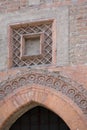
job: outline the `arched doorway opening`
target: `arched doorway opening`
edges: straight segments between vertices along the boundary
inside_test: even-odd
[[[51,111],[43,107],[39,106],[36,107],[30,110],[23,115],[18,119],[16,121],[11,127],[9,130],[70,130],[66,123],[57,115]]]
[[[82,92],[77,89],[78,88],[78,84],[75,83],[71,80],[69,80],[56,73],[52,72],[52,73],[44,71],[45,72],[41,72],[40,70],[29,70],[24,73],[24,71],[17,75],[12,78],[12,77],[6,81],[3,81],[1,85],[1,89],[0,106],[0,130],[10,130],[13,123],[27,111],[33,108],[38,105],[43,106],[46,108],[47,108],[55,113],[61,117],[66,123],[69,126],[70,130],[87,130],[87,123],[86,119],[87,115],[86,108],[86,94]],[[85,90],[83,91],[86,92],[86,91],[83,86],[82,88],[81,86],[81,90]],[[79,97],[80,95],[80,99]]]

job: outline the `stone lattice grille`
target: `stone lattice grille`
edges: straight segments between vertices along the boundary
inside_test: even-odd
[[[15,67],[29,66],[38,65],[47,64],[51,64],[52,60],[52,21],[49,22],[47,21],[43,22],[39,22],[38,24],[38,22],[34,24],[35,23],[31,23],[14,25],[11,26],[11,31],[10,42],[11,40],[10,46],[12,46],[12,66]],[[40,55],[28,56],[28,58],[24,59],[20,58],[21,52],[21,37],[23,37],[23,35],[31,35],[40,34],[38,33],[42,33],[44,34],[43,45],[43,53]]]

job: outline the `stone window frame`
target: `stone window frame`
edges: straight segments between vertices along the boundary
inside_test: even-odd
[[[20,23],[18,22],[19,23],[15,22],[8,25],[8,68],[14,68],[13,65],[12,58],[13,60],[13,56],[12,52],[13,54],[12,49],[11,40],[13,39],[11,38],[12,32],[12,28],[16,27],[17,26],[22,26],[20,25],[29,23],[31,25],[36,25],[42,23],[44,24],[45,22],[50,23],[48,22],[52,22],[52,38],[53,42],[52,47],[52,63],[49,65],[52,66],[56,65],[57,61],[57,52],[56,48],[57,50],[56,45],[56,19],[52,18],[51,19],[49,18],[50,19],[36,20],[38,19],[31,21],[33,22],[26,20],[28,21],[20,21]],[[23,54],[23,50],[21,50],[21,54],[20,59]],[[44,65],[46,66],[45,63]]]
[[[43,53],[43,47],[44,37],[44,33],[36,33],[32,34],[25,34],[21,36],[21,42],[20,55],[21,60],[22,59],[26,59],[32,56],[35,56],[33,55],[30,56],[28,55],[23,54],[25,53],[25,43],[26,45],[25,40],[26,38],[30,39],[34,38],[38,38],[39,36],[40,40],[40,54],[37,56],[41,56]]]

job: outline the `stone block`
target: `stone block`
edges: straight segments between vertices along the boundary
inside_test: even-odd
[[[29,5],[35,5],[40,4],[40,0],[29,0]]]

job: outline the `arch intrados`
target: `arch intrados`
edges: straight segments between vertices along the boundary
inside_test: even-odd
[[[36,117],[37,120],[35,122],[36,126],[41,129],[43,129],[43,125],[42,121],[44,120],[44,125],[47,125],[49,129],[51,128],[52,129],[51,125],[55,125],[54,124],[55,123],[56,127],[56,130],[59,128],[60,130],[60,126],[64,127],[62,126],[65,125],[65,129],[67,127],[67,130],[71,130],[69,129],[68,128],[69,128],[65,122],[63,121],[65,120],[63,120],[56,114],[50,110],[45,107],[38,104],[36,105],[38,106],[35,106],[26,112],[19,118],[18,118],[14,124],[10,127],[11,129],[9,130],[14,130],[15,127],[19,125],[17,124],[20,124],[19,128],[21,126],[23,130],[23,126],[25,128],[26,125],[27,125],[27,129],[31,129],[32,125],[34,125],[32,121],[34,121],[34,117]],[[25,122],[28,121],[28,124],[26,124],[22,125],[24,124],[22,123]],[[54,122],[56,120],[57,121],[59,122]],[[47,119],[47,120],[44,119],[48,118]],[[52,120],[53,118],[54,120],[54,121]],[[33,119],[32,117],[33,115]],[[53,122],[53,124],[52,123]]]
[[[39,86],[32,85],[31,87],[29,86],[24,86],[23,88],[19,88],[14,94],[9,95],[9,96],[6,103],[2,103],[2,105],[0,109],[0,111],[6,111],[6,107],[8,106],[10,111],[8,112],[10,113],[6,113],[6,116],[2,114],[1,116],[3,117],[0,127],[1,127],[1,130],[9,130],[4,128],[9,127],[10,127],[15,120],[13,120],[16,114],[17,118],[17,119],[24,113],[28,110],[38,105],[40,105],[48,109],[49,109],[55,113],[59,116],[64,120],[71,130],[86,130],[87,128],[87,126],[84,121],[79,115],[78,113],[69,103],[59,96],[59,92],[58,94],[51,89],[49,89],[45,87],[41,88],[41,86],[37,85]],[[57,105],[59,102],[60,104],[57,107]],[[76,122],[78,122],[77,124],[76,126]],[[12,119],[13,121],[11,124]],[[23,113],[20,112],[23,111]],[[29,92],[28,90],[29,88]],[[19,95],[20,93],[20,97]],[[65,110],[64,108],[65,106]],[[69,115],[68,113],[69,111]]]

